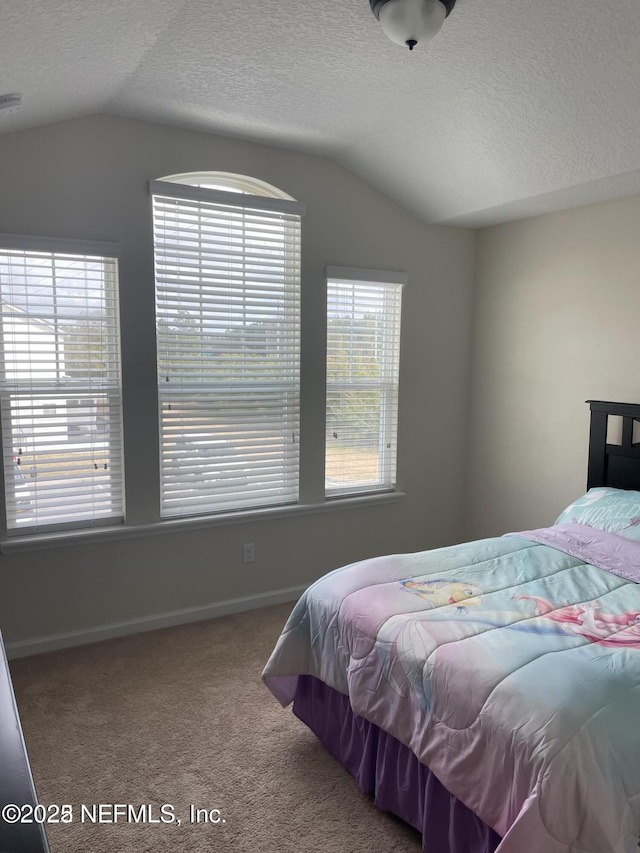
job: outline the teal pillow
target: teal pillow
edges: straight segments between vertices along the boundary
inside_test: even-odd
[[[597,487],[591,489],[567,507],[554,523],[578,523],[609,532],[623,537],[640,541],[640,491],[624,490],[606,487]]]

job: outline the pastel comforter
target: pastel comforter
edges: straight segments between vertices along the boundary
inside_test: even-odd
[[[503,837],[496,853],[637,853],[640,806],[640,543],[574,523],[415,554],[378,557],[336,570],[312,585],[294,608],[264,672],[265,682],[284,706],[293,700],[298,675],[312,675],[349,697],[353,711],[396,737],[436,774],[446,788]]]

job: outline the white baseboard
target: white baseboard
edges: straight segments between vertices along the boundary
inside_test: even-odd
[[[177,625],[206,620],[231,614],[297,600],[308,585],[304,585],[299,587],[295,587],[215,602],[207,605],[171,611],[108,624],[96,627],[6,643],[5,649],[8,658],[13,659],[101,641],[132,634],[156,630]]]

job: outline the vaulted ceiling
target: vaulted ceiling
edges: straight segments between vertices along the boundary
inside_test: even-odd
[[[56,0],[3,0],[0,33],[0,93],[21,92],[24,104],[19,111],[0,117],[0,134],[86,114],[105,113],[140,118],[261,141],[329,156],[428,222],[480,226],[640,191],[640,2],[628,0],[459,0],[436,40],[411,52],[389,42],[366,0]]]

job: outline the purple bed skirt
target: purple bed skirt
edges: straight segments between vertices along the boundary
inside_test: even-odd
[[[493,853],[500,842],[500,837],[450,793],[410,750],[396,739],[365,719],[353,713],[348,698],[312,676],[299,676],[293,708],[297,717],[311,729],[323,745],[355,778],[363,793],[373,794],[375,803],[380,809],[390,811],[422,833],[422,849],[428,853]]]

